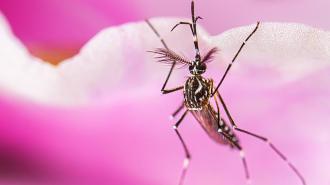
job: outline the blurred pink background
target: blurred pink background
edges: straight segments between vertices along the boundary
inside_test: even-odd
[[[160,96],[158,89],[150,89],[146,92],[153,95],[148,98],[121,97],[117,102],[98,103],[88,106],[69,108],[45,106],[23,99],[12,99],[5,96],[0,96],[0,184],[89,184],[176,185],[183,159],[183,152],[167,117],[179,104],[179,95]],[[329,99],[329,87],[320,92],[314,89],[322,79],[328,82],[329,68],[278,89],[264,86],[258,83],[258,79],[263,78],[263,71],[258,71],[245,81],[246,85],[240,83],[240,77],[233,77],[233,82],[225,84],[223,92],[237,122],[245,128],[267,135],[297,166],[305,176],[308,184],[325,185],[330,183],[329,172],[329,127],[330,120],[328,113],[330,107],[329,103],[324,101]],[[103,0],[72,0],[66,1],[46,0],[0,0],[0,9],[7,18],[15,34],[20,38],[33,54],[55,63],[78,52],[81,46],[102,29],[106,27],[157,16],[176,16],[189,17],[190,1],[158,0],[121,1]],[[271,21],[298,22],[325,29],[330,29],[329,13],[330,1],[324,0],[311,1],[303,0],[233,0],[227,1],[197,0],[197,13],[205,19],[200,22],[211,34],[220,33],[230,28],[253,23],[258,20]],[[237,185],[245,183],[243,169],[237,152],[213,144],[191,117],[180,127],[194,158],[185,185],[208,184],[230,184]],[[287,185],[300,184],[299,180],[287,167],[266,145],[249,137],[241,136],[250,168],[253,184],[278,184]],[[160,87],[164,82],[160,81],[155,87]]]
[[[64,3],[60,1],[52,0],[34,0],[30,1],[12,0],[0,0],[0,6],[1,10],[7,17],[15,33],[29,48],[35,55],[50,57],[46,54],[51,54],[55,51],[61,53],[64,57],[69,56],[74,53],[88,40],[103,28],[110,26],[117,25],[130,21],[136,21],[151,17],[160,16],[179,16],[188,17],[190,12],[189,7],[190,0],[175,1],[173,0],[141,0],[137,1],[125,0],[120,1],[106,0],[69,0]],[[279,21],[304,23],[312,26],[329,29],[330,25],[326,19],[329,15],[326,7],[329,7],[330,2],[326,0],[309,1],[305,0],[301,1],[297,0],[246,0],[214,1],[211,0],[207,1],[197,1],[198,11],[205,19],[200,22],[211,34],[215,34],[231,28],[256,22],[256,20],[267,21]],[[58,57],[55,56],[55,62]]]

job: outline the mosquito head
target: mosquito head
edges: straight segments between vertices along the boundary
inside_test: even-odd
[[[206,70],[207,67],[205,63],[204,63],[199,60],[196,60],[192,62],[189,66],[189,70],[192,75],[199,75],[203,74]]]

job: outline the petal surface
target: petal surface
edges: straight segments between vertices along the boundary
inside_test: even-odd
[[[0,108],[1,113],[0,124],[2,146],[5,152],[0,159],[1,163],[8,162],[13,169],[1,169],[9,174],[3,178],[4,184],[12,176],[21,183],[30,182],[72,184],[176,184],[182,164],[183,152],[177,139],[170,126],[173,122],[167,120],[168,116],[182,101],[182,93],[162,97],[159,91],[169,67],[155,63],[152,54],[145,52],[161,46],[157,38],[144,22],[131,23],[103,30],[83,47],[78,55],[66,60],[56,67],[47,64],[29,54],[24,46],[13,36],[3,18],[0,31],[4,41],[0,43],[0,85],[2,92]],[[248,43],[220,90],[224,97],[237,123],[242,127],[269,137],[302,172],[311,184],[327,184],[329,145],[329,118],[326,111],[330,109],[329,96],[329,51],[328,32],[298,24],[288,23],[262,23],[258,31]],[[193,154],[193,161],[187,177],[186,184],[244,184],[244,175],[238,153],[227,148],[215,145],[205,134],[190,116],[181,127]],[[254,184],[299,184],[298,180],[285,164],[266,145],[251,138],[240,134],[247,155]],[[226,65],[255,24],[249,26],[232,29],[216,36],[211,36],[201,28],[199,34],[203,52],[215,46],[219,47],[220,52],[215,61],[209,65],[208,77],[212,77],[217,81],[223,73]],[[170,48],[189,57],[193,56],[192,38],[188,30],[183,28],[171,33],[170,29],[179,19],[158,18],[150,20],[164,37]],[[187,69],[176,70],[169,86],[181,85],[188,74]],[[35,172],[26,176],[26,170]]]

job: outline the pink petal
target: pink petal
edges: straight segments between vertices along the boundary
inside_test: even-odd
[[[13,27],[14,31],[23,42],[28,45],[30,50],[41,53],[40,48],[45,49],[63,49],[76,51],[77,47],[81,46],[101,29],[111,25],[121,24],[130,21],[142,20],[149,17],[164,16],[182,16],[189,17],[190,12],[189,1],[178,1],[174,0],[158,1],[143,0],[135,1],[123,0],[119,1],[103,0],[72,0],[64,3],[60,1],[52,0],[45,1],[41,0],[31,0],[27,1],[13,0],[0,0],[0,8],[5,14]],[[328,12],[329,1],[325,0],[309,1],[310,0],[290,1],[280,1],[272,0],[264,1],[239,0],[235,1],[196,1],[198,14],[205,18],[202,23],[211,33],[215,34],[230,28],[248,24],[257,20],[268,21],[288,21],[299,22],[325,28],[329,28],[329,22],[325,18]]]
[[[13,170],[3,169],[20,182],[32,182],[68,184],[176,184],[182,164],[183,152],[178,140],[171,129],[171,122],[166,119],[182,100],[181,94],[160,97],[159,91],[166,74],[167,68],[155,62],[147,51],[160,46],[159,41],[144,22],[138,22],[112,28],[102,31],[85,46],[77,56],[67,60],[56,68],[43,63],[38,59],[28,55],[25,48],[6,31],[7,43],[12,43],[9,51],[16,51],[17,55],[3,53],[1,61],[1,87],[3,91],[0,107],[1,112],[0,137],[3,154],[0,160],[14,166]],[[315,50],[295,50],[300,47],[319,43],[319,39],[305,41],[293,47],[291,40],[287,39],[282,42],[272,42],[264,38],[281,39],[281,30],[285,28],[287,32],[295,32],[300,39],[306,33],[326,38],[330,34],[306,26],[295,24],[264,23],[235,65],[228,78],[220,89],[237,123],[244,128],[260,133],[270,138],[302,172],[310,184],[326,184],[328,168],[327,162],[329,139],[327,110],[329,110],[328,66],[324,61],[328,59],[327,55],[317,59]],[[186,184],[243,184],[245,180],[242,166],[237,152],[214,144],[205,134],[190,116],[181,127],[184,136],[187,140],[193,155],[193,161],[187,177]],[[299,180],[279,158],[264,144],[244,135],[240,135],[246,152],[254,184],[300,184]],[[253,25],[247,27],[237,28],[212,38],[204,31],[200,30],[200,38],[203,45],[203,51],[216,45],[220,47],[221,52],[218,60],[209,66],[210,72],[207,76],[219,78],[223,72],[222,61],[232,55]],[[170,33],[169,28],[176,23],[178,19],[151,19],[173,50],[192,56],[192,39],[187,28]],[[186,70],[181,70],[171,81],[170,85],[174,86],[184,80],[183,76],[188,74]],[[290,66],[298,66],[301,71],[292,78],[284,66],[290,62]],[[313,62],[313,71],[300,66],[301,59]],[[284,56],[282,65],[278,65],[277,56]],[[265,58],[261,48],[272,57]],[[0,51],[7,49],[5,43],[0,46]],[[323,48],[325,52],[330,42],[325,42]],[[229,39],[233,44],[223,45]],[[288,49],[278,49],[284,46]],[[3,178],[6,183],[8,178]]]
[[[94,35],[101,29],[110,24],[115,24],[122,23],[137,16],[137,12],[128,7],[129,1],[90,1],[92,0],[82,1],[76,0],[65,2],[61,2],[54,0],[49,0],[46,2],[42,0],[22,1],[19,0],[5,1],[0,0],[0,4],[1,10],[5,13],[14,28],[15,32],[23,41],[31,46],[44,44],[46,43],[54,47],[58,47],[58,45],[69,47],[68,44],[73,44],[74,47],[77,44],[81,44]]]

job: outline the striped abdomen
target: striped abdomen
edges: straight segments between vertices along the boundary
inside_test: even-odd
[[[220,144],[230,144],[231,147],[235,147],[239,149],[240,146],[238,138],[236,136],[226,122],[222,119],[221,123],[220,124],[220,128],[224,134],[225,133],[230,138],[231,142],[228,141],[228,139],[223,136],[223,134],[218,132],[218,128],[219,130],[217,115],[215,111],[211,105],[209,105],[200,110],[194,110],[190,111],[198,122],[211,138],[212,139],[216,142]],[[235,146],[230,142],[234,143],[237,145]]]

